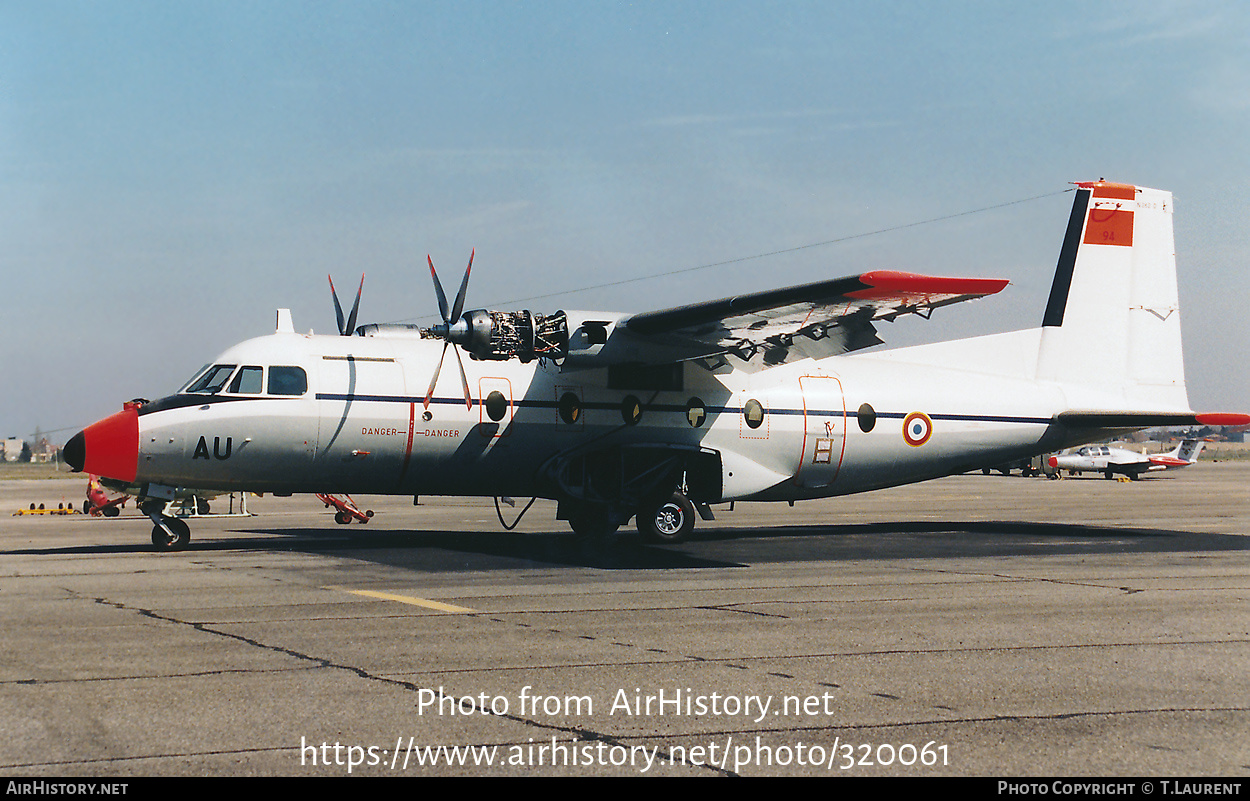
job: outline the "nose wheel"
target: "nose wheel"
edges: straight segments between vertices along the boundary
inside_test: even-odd
[[[182,550],[189,546],[190,538],[190,530],[188,524],[183,520],[163,514],[164,503],[159,501],[152,501],[140,505],[140,510],[151,519],[154,524],[151,536],[152,542],[156,549],[161,552]]]
[[[158,551],[169,551],[184,550],[190,543],[190,532],[188,524],[181,519],[165,517],[153,527],[151,536],[152,542]]]

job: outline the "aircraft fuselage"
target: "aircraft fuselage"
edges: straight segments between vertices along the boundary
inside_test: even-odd
[[[178,394],[138,409],[139,451],[134,482],[220,490],[522,496],[559,494],[542,469],[569,452],[644,444],[713,452],[720,457],[719,500],[790,500],[852,493],[929,478],[1052,447],[1046,435],[1056,411],[1063,408],[1061,393],[1039,391],[1038,383],[953,369],[843,357],[804,361],[753,373],[731,370],[713,373],[696,363],[681,363],[657,378],[643,371],[563,370],[550,361],[465,361],[472,399],[437,392],[427,407],[422,392],[439,359],[440,343],[421,340],[276,334],[239,344],[214,361],[217,365],[302,368],[308,387],[299,395],[229,392]],[[439,389],[460,387],[446,374]]]

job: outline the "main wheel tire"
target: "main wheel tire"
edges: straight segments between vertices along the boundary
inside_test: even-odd
[[[687,540],[694,529],[696,512],[692,503],[682,493],[674,493],[670,499],[650,510],[640,510],[637,516],[637,528],[647,541],[661,543],[678,543]]]
[[[569,517],[568,523],[577,536],[586,538],[607,536],[615,532],[619,527],[619,523],[613,522],[607,506],[591,505],[587,504],[576,511]]]
[[[174,534],[172,538],[161,525],[154,525],[151,538],[153,544],[159,552],[183,550],[190,544],[190,532],[188,524],[178,518],[165,518],[164,522]]]
[[[340,511],[335,514],[335,521],[340,524],[350,524],[352,517],[346,512]]]
[[[120,508],[116,506],[111,506],[113,507],[108,507],[102,510],[102,514],[107,517],[115,517],[120,515]]]

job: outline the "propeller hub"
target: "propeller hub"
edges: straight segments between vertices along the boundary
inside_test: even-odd
[[[489,350],[493,328],[493,319],[490,312],[478,309],[464,313],[458,320],[435,324],[428,329],[431,336],[459,346],[476,355],[481,355]]]

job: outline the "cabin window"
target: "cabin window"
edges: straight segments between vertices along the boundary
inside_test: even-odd
[[[581,404],[577,395],[572,392],[567,392],[559,399],[559,411],[560,419],[567,424],[573,424],[577,422],[581,413]]]
[[[263,368],[259,366],[244,366],[238,372],[230,384],[228,392],[234,394],[259,394],[263,392]]]
[[[497,422],[503,419],[507,411],[508,405],[508,401],[503,394],[497,391],[491,391],[485,400],[485,406],[487,414],[491,420]]]
[[[857,411],[857,419],[860,429],[865,433],[869,433],[874,429],[876,421],[876,413],[873,407],[867,403],[863,403]]]
[[[236,365],[212,365],[199,379],[195,381],[187,388],[186,393],[201,393],[214,394],[220,391],[233,373]]]
[[[743,408],[744,419],[747,426],[752,429],[756,429],[760,427],[764,421],[765,413],[763,406],[758,400],[751,399],[746,402]]]
[[[303,368],[296,366],[274,366],[269,368],[268,394],[272,395],[295,396],[303,395],[307,390],[307,377]]]
[[[621,407],[621,413],[622,419],[626,425],[635,425],[640,421],[642,414],[642,403],[635,395],[628,395],[622,400]]]
[[[706,409],[703,400],[697,397],[693,397],[687,402],[686,409],[686,419],[690,426],[697,428],[702,427],[707,417]]]

